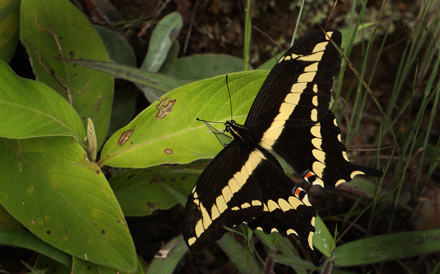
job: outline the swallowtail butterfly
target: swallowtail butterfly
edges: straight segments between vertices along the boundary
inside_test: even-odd
[[[309,202],[307,193],[285,174],[281,166],[272,153],[279,155],[308,183],[333,190],[339,184],[350,181],[355,175],[364,174],[380,177],[382,172],[375,169],[358,166],[350,163],[346,155],[346,147],[341,143],[340,130],[336,123],[335,116],[329,108],[334,72],[339,55],[329,38],[337,45],[341,45],[341,32],[335,30],[331,31],[312,33],[296,43],[282,56],[267,77],[253,103],[244,125],[229,121],[225,122],[226,130],[234,139],[210,163],[198,179],[187,201],[184,217],[183,236],[190,250],[194,252],[199,252],[215,243],[226,231],[224,227],[231,227],[245,223],[252,229],[263,230],[266,234],[277,232],[284,236],[294,233],[307,250],[314,264],[318,266],[318,258],[313,250],[312,239],[315,229],[315,210]]]

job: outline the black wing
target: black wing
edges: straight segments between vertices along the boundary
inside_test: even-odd
[[[259,164],[264,158],[262,154],[249,147],[241,145],[238,141],[233,141],[220,152],[210,163],[201,175],[195,185],[189,197],[185,208],[183,234],[185,241],[192,252],[199,252],[210,246],[223,236],[226,231],[223,226],[231,227],[250,221],[261,214],[263,210],[262,199],[262,195],[257,182],[256,170]]]
[[[312,205],[309,203],[307,193],[303,190],[285,174],[281,167],[272,155],[266,154],[268,161],[261,162],[261,171],[256,175],[258,178],[258,184],[262,194],[264,208],[263,213],[247,224],[252,229],[261,230],[267,234],[274,232],[278,232],[284,237],[291,234],[297,235],[303,245],[307,250],[315,266],[319,266],[318,258],[313,248],[312,240],[315,229],[315,221],[316,213]]]
[[[307,194],[296,185],[284,172],[279,164],[273,156],[260,147],[253,147],[237,141],[233,141],[217,155],[200,176],[188,199],[185,210],[183,235],[186,242],[192,252],[199,252],[210,246],[223,236],[226,231],[225,227],[231,227],[246,223],[253,229],[259,229],[269,233],[277,231],[282,235],[296,234],[308,251],[315,265],[318,264],[317,256],[313,251],[312,238],[315,230],[314,225],[316,213],[307,198]]]
[[[339,55],[329,39],[329,37],[339,46],[341,42],[341,32],[328,30],[326,34],[321,31],[310,34],[293,45],[280,59],[271,71],[262,86],[252,106],[244,126],[255,129],[260,136],[254,136],[261,139],[266,132],[266,138],[273,137],[275,141],[280,133],[279,129],[283,127],[286,122],[290,126],[310,126],[323,119],[328,111],[335,68]]]
[[[259,145],[269,151],[274,151],[286,160],[307,182],[330,189],[341,183],[349,181],[357,174],[366,174],[379,177],[383,174],[377,170],[354,165],[349,162],[345,152],[346,150],[340,139],[340,130],[336,124],[333,113],[328,109],[331,96],[331,91],[335,69],[339,54],[331,42],[329,36],[337,46],[341,45],[341,32],[333,30],[325,34],[321,31],[313,33],[302,39],[287,51],[274,67],[266,79],[255,100],[245,124],[250,130],[255,139],[259,141]]]
[[[323,120],[310,127],[284,127],[283,132],[273,146],[272,149],[294,168],[296,172],[304,178],[308,182],[314,185],[319,185],[328,189],[333,189],[342,183],[351,181],[355,175],[364,174],[378,177],[382,177],[382,172],[376,169],[359,166],[350,163],[346,154],[346,148],[341,142],[341,131],[337,125],[334,113],[329,109],[327,114]]]

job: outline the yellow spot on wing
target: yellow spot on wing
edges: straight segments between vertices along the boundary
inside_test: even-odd
[[[310,248],[310,249],[314,250],[313,243],[313,234],[315,233],[311,232],[310,231],[308,238],[308,244]]]
[[[257,200],[253,200],[252,203],[253,206],[258,206],[262,205],[261,201]]]
[[[220,213],[218,209],[216,204],[213,204],[212,208],[211,209],[211,216],[212,220],[214,220],[220,216]]]
[[[319,123],[318,125],[316,125],[312,127],[311,128],[310,130],[312,135],[317,138],[322,138],[320,130],[321,128]]]
[[[195,237],[193,237],[189,239],[188,240],[187,242],[189,246],[193,245],[195,242],[197,238]]]
[[[241,206],[242,209],[249,208],[252,206],[248,203],[243,203]]]
[[[303,83],[296,83],[292,85],[291,89],[291,93],[297,93],[301,94],[305,89],[307,87],[307,83],[301,82]]]
[[[353,178],[357,175],[364,175],[365,173],[361,171],[357,170],[353,171],[350,175],[351,178]]]
[[[323,177],[323,173],[325,166],[323,163],[316,161],[315,161],[312,166],[312,168],[314,172],[317,176],[322,178]]]
[[[208,212],[202,204],[200,207],[200,210],[202,214],[202,220],[204,229],[206,229],[211,225],[212,221],[210,216]]]
[[[300,200],[297,198],[293,196],[290,196],[288,200],[288,201],[292,208],[296,210],[298,206],[302,204]]]
[[[313,96],[312,99],[312,104],[317,107],[318,105],[318,96]]]
[[[227,204],[233,196],[233,194],[230,187],[229,186],[228,184],[227,186],[225,186],[222,190],[222,194],[224,199]],[[236,192],[233,189],[234,193]],[[235,185],[233,184],[229,183],[232,185]]]
[[[281,198],[278,200],[278,204],[282,211],[283,210],[285,212],[289,211],[289,210],[293,209],[291,205],[285,200]]]
[[[326,47],[329,43],[330,42],[323,42],[316,44],[313,50],[313,52],[325,51]]]
[[[321,147],[322,143],[322,139],[318,138],[313,138],[311,141],[313,146],[318,149],[322,150]]]
[[[297,60],[304,61],[319,61],[321,60],[324,53],[325,52],[315,52],[311,54],[306,56],[302,56]]]
[[[324,187],[324,183],[320,178],[316,177],[315,182],[314,180],[313,185],[318,185],[322,187],[323,189]]]
[[[318,161],[323,162],[325,161],[326,155],[322,150],[314,149],[312,151],[313,156],[318,160]]]
[[[227,209],[227,205],[224,198],[223,199],[223,195],[221,195],[216,198],[216,204],[220,214],[221,214]]]
[[[267,205],[270,212],[274,211],[275,209],[279,209],[279,208],[278,204],[274,201],[272,200],[268,200]]]
[[[288,229],[286,232],[287,235],[294,234],[297,236],[298,236],[297,232],[293,229]]]
[[[335,184],[335,188],[336,187],[341,184],[347,182],[343,179],[339,179]]]
[[[299,74],[298,81],[299,83],[304,82],[312,82],[316,74],[316,71],[312,71],[314,72],[305,72],[300,75]]]
[[[318,70],[318,66],[319,62],[315,62],[305,68],[304,71],[307,72],[316,72]]]
[[[200,219],[197,223],[195,227],[195,229],[196,237],[199,238],[200,236],[204,231],[202,220]]]
[[[311,120],[314,121],[318,121],[318,113],[317,109],[312,109],[311,112]]]

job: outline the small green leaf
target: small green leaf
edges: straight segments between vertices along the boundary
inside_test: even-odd
[[[111,119],[110,122],[109,130],[106,135],[109,137],[122,127],[126,125],[130,122],[134,115],[136,110],[136,102],[137,94],[131,90],[127,88],[128,89],[119,89],[115,91],[114,100],[112,107]]]
[[[103,42],[111,60],[116,63],[124,64],[129,66],[136,67],[136,57],[134,53],[133,49],[127,41],[127,40],[117,33],[99,25],[95,25],[94,27],[97,31]]]
[[[159,250],[155,257],[148,268],[146,274],[154,274],[158,273],[163,274],[168,274],[174,273],[177,265],[188,249],[184,241],[182,236],[178,236],[169,242]]]
[[[107,142],[101,153],[100,165],[106,165],[122,167],[133,167],[142,168],[167,163],[188,163],[198,159],[205,159],[214,157],[222,147],[203,122],[197,121],[196,117],[211,121],[225,121],[231,119],[229,95],[226,84],[226,77],[221,76],[214,78],[196,82],[183,86],[168,93],[158,101],[148,107],[129,124],[115,133]],[[239,123],[243,123],[249,111],[251,105],[258,91],[267,75],[266,71],[253,71],[230,74],[228,78],[229,88],[231,95],[233,114],[233,119]]]
[[[157,209],[168,209],[177,204],[178,202],[163,185],[166,185],[187,196],[201,173],[188,172],[181,169],[177,169],[170,167],[163,167],[159,166],[146,169],[132,169],[110,179],[110,184],[121,206],[125,216],[143,216],[151,214],[151,212]]]
[[[80,65],[86,67],[95,69],[99,71],[107,73],[115,77],[136,83],[156,89],[164,93],[170,91],[175,88],[179,87],[185,84],[184,82],[173,77],[167,76],[159,73],[149,72],[139,69],[130,67],[125,65],[117,64],[111,62],[107,62],[91,60],[82,60],[62,59],[65,61],[71,63]]]
[[[18,31],[19,23],[20,1],[14,0],[2,0],[0,3],[0,60],[4,61],[8,63],[12,58],[15,52],[18,42],[19,38]]]
[[[28,231],[16,229],[0,228],[0,245],[9,245],[24,248],[35,251],[48,257],[56,261],[61,263],[66,266],[71,266],[72,262],[72,257],[56,248],[46,243],[33,234]]]
[[[107,52],[97,32],[84,15],[68,0],[47,0],[41,1],[21,0],[20,38],[30,57],[33,70],[39,81],[43,82],[58,92],[74,107],[81,117],[85,128],[87,123],[87,118],[91,118],[95,126],[98,143],[98,147],[102,147],[108,128],[113,97],[114,80],[111,76],[103,73],[67,63],[59,59],[77,59],[82,58],[109,61]]]
[[[137,269],[129,272],[123,271],[118,270],[107,267],[89,262],[75,258],[73,258],[73,260],[72,269],[70,273],[77,274],[75,273],[98,274],[143,274],[144,272],[141,264],[138,260],[137,265]]]
[[[158,72],[161,67],[166,59],[169,51],[172,46],[174,41],[180,33],[180,31],[183,25],[183,20],[181,15],[177,12],[172,12],[164,17],[157,25],[154,29],[151,36],[147,54],[143,63],[141,69],[152,72]]]
[[[71,136],[77,139],[77,142],[82,143],[86,135],[83,125],[78,115],[75,111],[62,97],[49,87],[39,82],[23,78],[17,76],[6,63],[0,62],[0,113],[0,136],[7,138],[28,138],[46,136]]]
[[[69,138],[61,137],[42,137],[32,139],[20,140],[0,139],[0,150],[7,161],[0,161],[0,202],[7,211],[38,237],[53,246],[71,255],[102,265],[124,271],[134,271],[136,267],[136,254],[133,242],[121,209],[105,177],[97,165],[88,161],[84,150]]]
[[[173,76],[179,79],[188,80],[199,80],[217,76],[219,75],[242,71],[245,62],[241,59],[233,56],[221,54],[198,54],[190,56],[179,58],[171,62],[167,63],[161,68],[160,72],[169,75]]]
[[[158,72],[166,60],[171,48],[173,47],[174,41],[180,33],[180,31],[183,25],[183,21],[181,15],[177,12],[172,12],[164,17],[155,27],[151,36],[147,54],[141,67],[142,70],[153,72]],[[158,98],[162,96],[165,92],[149,86],[137,85],[139,89],[143,92],[147,100],[152,103]]]
[[[317,216],[315,220],[315,233],[313,237],[313,245],[322,253],[327,257],[330,257],[334,247],[334,240],[331,234],[325,224],[319,216]]]
[[[347,243],[336,248],[333,255],[333,260],[336,266],[352,266],[377,263],[387,261],[402,259],[407,257],[416,256],[426,253],[440,250],[440,230],[432,230],[428,231],[406,232],[376,236]]]

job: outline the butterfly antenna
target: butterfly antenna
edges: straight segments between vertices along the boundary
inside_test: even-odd
[[[233,120],[232,109],[232,103],[231,96],[228,83],[228,75],[226,75],[226,84],[229,97],[230,105],[231,120]]]

